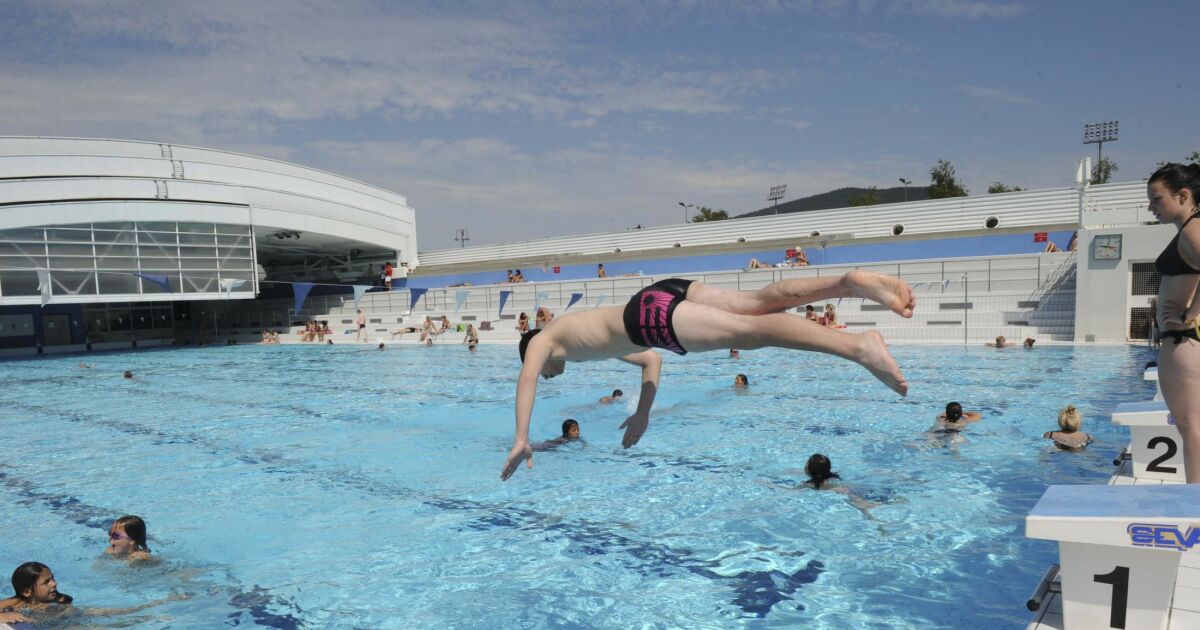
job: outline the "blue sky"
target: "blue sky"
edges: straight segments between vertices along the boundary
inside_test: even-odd
[[[0,34],[0,134],[115,137],[200,145],[280,158],[363,180],[405,194],[417,214],[421,250],[452,246],[456,228],[467,227],[473,245],[682,222],[678,200],[742,213],[765,206],[769,186],[787,183],[789,200],[847,185],[894,186],[902,176],[924,185],[936,160],[949,159],[973,194],[984,194],[991,180],[1038,188],[1071,185],[1075,160],[1095,152],[1080,142],[1084,122],[1121,120],[1121,140],[1105,145],[1123,180],[1145,178],[1158,160],[1179,160],[1200,148],[1200,80],[1194,55],[1200,2],[1050,2],[946,0],[819,0],[760,2],[370,2],[306,3],[209,1],[184,3],[7,1]]]

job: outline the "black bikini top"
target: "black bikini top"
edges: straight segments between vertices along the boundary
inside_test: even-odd
[[[1160,276],[1183,275],[1200,275],[1200,271],[1190,266],[1178,252],[1178,243],[1183,228],[1198,215],[1193,214],[1181,227],[1179,232],[1155,261],[1155,268]]]

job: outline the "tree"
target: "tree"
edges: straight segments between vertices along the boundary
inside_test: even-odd
[[[716,210],[706,207],[700,207],[696,216],[692,217],[691,222],[700,222],[724,220],[729,218],[728,214],[724,209]]]
[[[1117,165],[1110,158],[1104,157],[1099,160],[1093,167],[1090,184],[1104,184],[1109,182],[1113,174],[1118,171]]]
[[[1011,187],[999,181],[994,181],[988,188],[987,192],[990,194],[1021,191],[1025,189],[1016,185]]]
[[[1200,151],[1195,151],[1187,158],[1189,163],[1200,163]]]
[[[853,207],[875,205],[881,202],[877,186],[870,186],[866,191],[861,194],[851,196],[848,200],[849,205]]]
[[[931,184],[928,188],[928,198],[933,199],[967,196],[969,191],[957,181],[954,167],[947,160],[938,160],[937,164],[930,170]]]

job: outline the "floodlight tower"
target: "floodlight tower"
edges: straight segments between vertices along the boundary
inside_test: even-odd
[[[1097,166],[1102,162],[1102,146],[1105,141],[1118,141],[1119,121],[1104,122],[1085,124],[1084,129],[1083,144],[1098,144],[1098,149]]]
[[[785,196],[787,186],[785,183],[784,185],[772,186],[769,191],[768,200],[773,202],[773,206],[775,207],[775,214],[778,214],[777,205],[779,200]]]
[[[904,201],[906,202],[908,201],[907,192],[907,187],[913,182],[902,177],[898,179],[902,184],[904,188]]]
[[[468,234],[468,230],[465,228],[459,228],[456,232],[455,241],[460,242],[461,248],[465,248],[466,242],[470,240]]]

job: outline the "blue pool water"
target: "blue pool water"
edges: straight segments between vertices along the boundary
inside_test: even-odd
[[[178,592],[190,598],[94,622],[129,628],[263,626],[279,628],[600,627],[1019,628],[1028,620],[1022,603],[1056,553],[1052,543],[1024,539],[1023,517],[1049,483],[1104,483],[1123,438],[1106,417],[1118,402],[1151,398],[1153,386],[1140,380],[1146,349],[1126,347],[1007,349],[901,346],[893,349],[913,386],[909,398],[899,399],[855,365],[818,355],[764,349],[729,360],[720,353],[668,357],[649,432],[634,449],[621,450],[619,425],[635,404],[595,405],[613,387],[636,393],[638,373],[619,362],[571,365],[565,376],[541,383],[532,434],[537,439],[553,438],[565,416],[579,419],[585,442],[535,456],[535,466],[503,484],[497,477],[512,439],[515,348],[483,345],[477,354],[449,345],[378,350],[344,346],[229,347],[98,355],[96,369],[79,369],[77,356],[0,363],[4,456],[0,460],[0,574],[29,559],[48,564],[79,607],[131,607]],[[110,520],[127,512],[145,517],[160,566],[138,568],[100,559]],[[877,504],[866,517],[840,493],[797,489],[805,459],[815,451],[829,455],[846,485]],[[1040,437],[1068,401],[1080,407],[1099,442],[1083,453],[1059,452]],[[948,399],[986,416],[956,440],[924,433]],[[750,375],[750,391],[738,394],[730,387],[736,373]]]

